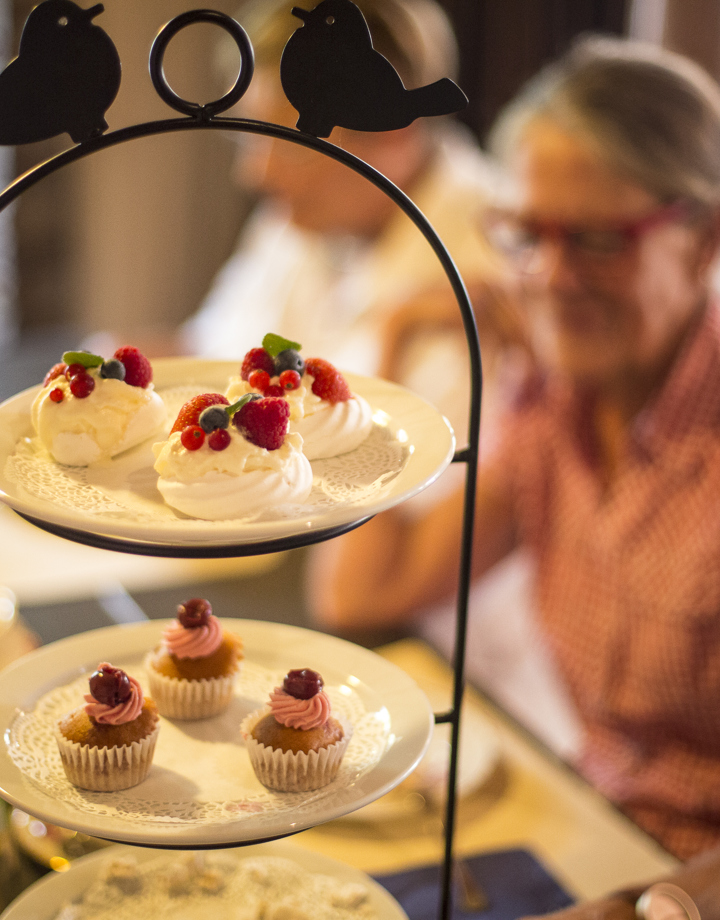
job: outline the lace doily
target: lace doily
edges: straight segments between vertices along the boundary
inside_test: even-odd
[[[324,800],[340,797],[382,758],[390,730],[385,712],[367,712],[357,694],[349,687],[326,687],[336,717],[352,726],[353,734],[339,772],[333,783],[315,792],[301,795],[273,792],[261,786],[253,772],[238,729],[244,715],[265,704],[271,690],[282,682],[285,673],[245,661],[230,709],[213,719],[184,722],[163,719],[150,776],[138,786],[118,792],[100,793],[78,789],[69,783],[62,767],[53,731],[59,719],[80,705],[87,690],[87,674],[42,696],[32,711],[18,713],[5,736],[12,762],[40,792],[82,813],[122,820],[136,825],[162,827],[191,824],[211,827],[241,821],[246,817],[264,814],[310,816]],[[145,691],[149,685],[140,659],[118,664],[139,679]]]

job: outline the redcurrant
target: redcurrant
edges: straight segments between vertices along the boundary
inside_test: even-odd
[[[212,450],[219,451],[226,449],[229,445],[231,441],[231,436],[227,429],[223,429],[217,428],[208,436],[208,442],[209,446]]]
[[[248,382],[252,388],[263,391],[270,385],[270,376],[265,370],[256,369],[249,374]]]
[[[95,379],[83,369],[83,373],[79,373],[71,378],[69,384],[72,395],[79,399],[86,398],[92,393],[95,388]]]
[[[50,391],[49,397],[53,402],[58,403],[62,402],[64,398],[64,394],[62,388],[57,387]]]
[[[197,450],[204,444],[205,438],[205,431],[198,425],[185,427],[182,432],[180,438],[182,446],[191,451]]]
[[[299,388],[301,384],[301,376],[297,371],[291,369],[283,371],[280,375],[279,380],[280,386],[285,390],[294,390]]]

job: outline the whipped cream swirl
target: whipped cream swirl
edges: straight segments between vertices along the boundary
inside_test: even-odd
[[[215,652],[222,644],[223,632],[219,621],[215,616],[209,615],[207,624],[199,627],[186,628],[177,619],[163,630],[163,641],[169,652],[179,659],[207,657]]]
[[[91,694],[86,694],[84,697],[87,704],[84,708],[86,713],[98,723],[112,725],[122,725],[137,719],[143,708],[144,698],[142,689],[138,681],[128,674],[127,676],[131,686],[131,694],[127,700],[114,706],[97,701]],[[108,665],[102,664],[100,669]]]
[[[270,705],[271,713],[277,722],[291,728],[306,730],[314,729],[325,724],[330,716],[331,709],[329,700],[325,692],[321,691],[309,699],[297,699],[281,688],[275,688],[270,695]]]

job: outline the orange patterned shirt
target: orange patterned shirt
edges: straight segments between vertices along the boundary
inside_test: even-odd
[[[523,536],[536,555],[539,616],[586,730],[579,768],[594,785],[681,859],[720,842],[720,313],[713,307],[679,356],[662,390],[634,420],[611,491],[602,491],[585,405],[578,395],[547,385],[518,411],[499,456],[515,498]]]

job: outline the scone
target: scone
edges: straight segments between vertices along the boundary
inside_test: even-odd
[[[305,502],[312,488],[313,472],[302,450],[302,436],[288,432],[289,408],[283,398],[263,398],[256,394],[245,395],[231,406],[222,394],[201,394],[183,405],[167,441],[154,445],[156,460],[154,468],[159,474],[158,489],[169,506],[191,517],[208,520],[224,520],[240,518],[280,505]]]
[[[157,708],[152,699],[145,698],[138,681],[122,670],[104,661],[89,679],[90,693],[85,696],[86,705],[71,712],[58,723],[56,737],[61,758],[67,777],[75,786],[94,791],[116,791],[135,786],[145,779],[150,769],[159,729]]]
[[[240,375],[231,379],[226,396],[231,403],[247,393],[257,393],[267,396],[281,396],[288,400],[290,411],[290,431],[299,433],[303,439],[303,451],[310,460],[336,456],[353,450],[363,442],[372,429],[372,409],[364,398],[351,392],[346,380],[332,364],[320,358],[303,359],[300,353],[300,344],[269,333],[263,340],[263,347],[252,349],[246,354],[241,366]]]
[[[171,718],[192,720],[214,716],[226,708],[232,699],[235,682],[240,670],[242,658],[242,643],[239,637],[223,630],[218,619],[213,615],[210,603],[206,599],[194,598],[178,606],[178,617],[164,630],[161,644],[146,657],[145,664],[151,692],[161,715]]]
[[[135,347],[126,346],[117,350],[111,360],[84,352],[66,352],[61,363],[54,365],[44,379],[42,388],[32,404],[31,417],[33,427],[43,445],[57,462],[71,466],[87,466],[100,460],[108,459],[140,443],[155,434],[166,419],[165,405],[153,388],[151,364]]]
[[[270,707],[255,712],[246,717],[241,726],[241,733],[247,747],[252,766],[260,783],[276,791],[297,792],[314,790],[329,784],[336,776],[352,733],[350,729],[331,716],[330,702],[324,691],[322,677],[310,668],[288,671],[281,688],[276,688],[270,695]]]

